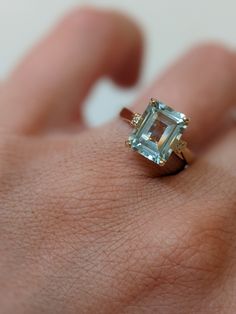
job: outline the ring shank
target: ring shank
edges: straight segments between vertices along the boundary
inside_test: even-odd
[[[120,116],[122,119],[130,124],[131,124],[132,121],[135,116],[135,113],[130,110],[127,108],[123,108],[120,113]]]
[[[170,157],[164,166],[165,167],[158,167],[158,175],[162,176],[165,175],[173,175],[178,173],[185,169],[185,168],[187,165],[187,164],[186,160],[182,159],[174,153],[172,153]]]

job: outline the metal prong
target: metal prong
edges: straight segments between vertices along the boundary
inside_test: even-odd
[[[150,103],[150,104],[154,106],[155,104],[156,106],[157,101],[158,103],[157,99],[151,98]]]
[[[183,119],[186,125],[188,125],[190,123],[191,119],[187,117],[186,117]]]
[[[161,167],[165,166],[166,162],[164,160],[160,160],[159,165]]]
[[[125,142],[125,146],[129,148],[131,148],[131,144],[129,140],[126,140]]]

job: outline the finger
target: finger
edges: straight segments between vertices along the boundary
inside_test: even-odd
[[[192,50],[182,58],[159,78],[156,81],[135,104],[135,110],[142,112],[150,97],[155,97],[166,103],[175,109],[184,113],[192,119],[188,130],[185,136],[195,150],[199,150],[209,143],[210,140],[226,129],[229,124],[229,120],[228,109],[236,104],[236,54],[218,45],[203,45]]]
[[[164,76],[155,83],[134,106],[135,110],[142,111],[151,96],[156,96],[180,111],[182,111],[192,118],[187,137],[191,148],[200,149],[210,141],[215,134],[219,134],[221,129],[226,131],[224,121],[224,114],[231,105],[233,105],[236,97],[235,80],[235,57],[233,53],[221,47],[215,46],[203,46],[192,51],[184,57],[173,67],[168,70]],[[102,139],[102,145],[97,144],[96,157],[100,156],[100,162],[105,156],[116,165],[116,169],[128,180],[133,180],[134,176],[143,177],[150,177],[163,175],[162,168],[148,161],[124,147],[124,142],[131,131],[122,121],[115,124],[107,126],[96,132],[97,140]],[[184,167],[178,164],[176,170],[177,171]],[[173,173],[176,171],[172,171],[168,173]]]
[[[197,173],[197,168],[201,167],[206,170],[204,176],[209,178],[207,180],[212,186],[216,184],[216,180],[213,180],[213,178],[218,178],[220,182],[217,188],[220,189],[225,184],[224,190],[225,192],[224,196],[224,200],[226,201],[227,196],[227,191],[229,192],[231,190],[235,192],[233,196],[233,193],[229,198],[230,200],[235,199],[236,193],[236,168],[235,164],[236,156],[236,147],[235,143],[236,135],[236,129],[232,128],[223,136],[222,136],[218,142],[214,144],[212,148],[204,154],[197,164],[196,164],[196,169],[189,170],[195,166],[188,169],[192,174],[193,180],[197,181],[200,177]],[[211,170],[211,175],[207,172]]]
[[[224,216],[225,214],[230,217],[231,214],[235,215],[236,202],[235,204],[236,196],[236,169],[235,165],[236,155],[236,148],[235,143],[236,133],[236,129],[232,128],[225,133],[208,151],[195,163],[194,167],[189,167],[187,171],[184,172],[174,180],[178,180],[182,187],[186,189],[191,186],[191,199],[197,201],[199,206],[201,199],[203,203],[201,207],[203,212],[207,206],[209,208],[208,215],[212,212],[213,215],[220,215]],[[197,214],[201,216],[201,213]]]
[[[110,76],[117,84],[128,86],[134,84],[138,76],[142,47],[141,34],[136,25],[125,16],[112,12],[108,12],[91,9],[80,9],[69,14],[49,36],[33,50],[31,54],[24,60],[11,76],[5,86],[4,92],[1,97],[1,113],[0,124],[20,132],[31,133],[43,128],[63,126],[78,120],[79,107],[95,82],[102,76]]]

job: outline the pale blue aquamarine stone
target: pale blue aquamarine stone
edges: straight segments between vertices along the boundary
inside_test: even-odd
[[[163,103],[157,101],[155,102],[151,102],[148,106],[141,118],[139,127],[135,129],[129,138],[129,142],[132,149],[136,151],[143,156],[154,162],[158,164],[162,164],[166,162],[172,154],[173,150],[171,146],[175,141],[180,139],[184,131],[187,127],[187,122],[186,117],[183,113],[177,112]]]

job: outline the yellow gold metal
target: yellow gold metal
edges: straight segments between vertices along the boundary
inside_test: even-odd
[[[161,167],[165,166],[166,162],[162,160],[160,160],[159,165]]]
[[[189,150],[187,146],[187,142],[183,140],[175,140],[171,145],[171,147],[176,155],[183,160],[185,160],[187,164],[191,164],[193,162],[194,158],[194,157],[193,153]]]
[[[150,99],[150,104],[153,105],[155,105],[157,103],[157,99],[153,98]]]
[[[185,119],[184,117],[184,122],[188,125],[190,123],[191,119],[187,117]]]
[[[131,148],[131,144],[129,140],[126,140],[125,142],[125,146],[129,148]]]
[[[121,112],[120,113],[121,118],[127,122],[132,126],[136,128],[138,127],[141,121],[141,119],[142,115],[138,113],[135,113],[130,110],[127,108],[123,108]]]
[[[187,142],[186,142],[182,140],[178,140],[176,139],[171,145],[171,147],[176,154],[181,154],[181,153],[187,146]]]
[[[186,147],[182,150],[181,154],[183,158],[183,160],[185,160],[188,165],[190,165],[194,162],[195,158],[195,157],[192,151],[187,147]]]

